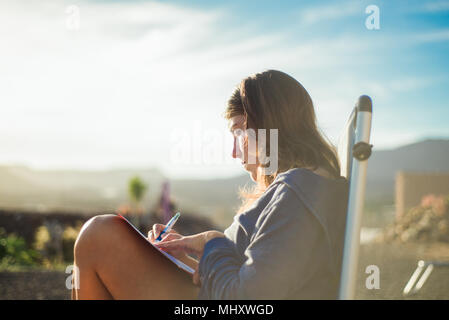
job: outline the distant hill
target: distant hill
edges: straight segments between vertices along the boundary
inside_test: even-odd
[[[100,171],[46,170],[35,170],[20,166],[0,166],[0,207],[15,207],[29,209],[62,209],[92,211],[111,210],[128,201],[127,187],[128,179],[135,175],[139,175],[149,186],[149,191],[144,201],[147,208],[153,206],[160,195],[162,182],[166,179],[158,169],[131,169]],[[449,172],[449,140],[427,140],[389,150],[378,150],[374,147],[368,166],[367,193],[367,201],[376,201],[388,204],[393,202],[394,196],[394,176],[399,170],[422,171],[442,171]],[[247,173],[240,176],[224,179],[200,180],[170,180],[172,196],[179,207],[188,211],[209,216],[231,217],[239,204],[237,193],[238,187],[252,183]]]
[[[368,163],[367,180],[367,199],[370,200],[393,197],[395,176],[398,171],[439,172],[449,172],[449,140],[443,140],[429,139],[389,150],[376,150],[374,145],[373,153]]]
[[[144,201],[155,201],[161,185],[165,178],[158,169],[140,169],[97,171],[60,170],[35,170],[21,166],[0,166],[0,207],[14,207],[43,210],[48,209],[59,209],[97,211],[116,209],[119,205],[127,202],[128,196],[128,181],[132,176],[137,175],[149,185],[149,191]]]
[[[146,210],[152,209],[160,198],[162,183],[168,179],[157,169],[127,169],[100,171],[59,170],[36,170],[21,166],[0,166],[0,207],[7,208],[15,208],[40,211],[65,210],[72,212],[77,210],[88,213],[115,210],[120,206],[129,202],[128,193],[128,180],[137,174],[148,186],[148,191],[143,201]],[[171,195],[177,206],[185,211],[210,216],[229,217],[235,210],[239,203],[237,193],[238,187],[250,182],[248,175],[235,178],[206,180],[170,180]]]
[[[181,208],[191,208],[197,212],[207,215],[212,215],[222,221],[232,222],[230,217],[235,213],[240,201],[238,197],[238,191],[240,187],[253,184],[247,173],[233,178],[206,180],[173,180],[171,184],[172,192],[174,198]]]

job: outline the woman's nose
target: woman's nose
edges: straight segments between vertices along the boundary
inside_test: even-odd
[[[238,146],[238,141],[236,137],[234,137],[233,149],[232,153],[232,157],[235,159],[237,158],[241,158],[241,154],[239,144]]]

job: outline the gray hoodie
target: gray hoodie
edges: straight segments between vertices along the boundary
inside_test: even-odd
[[[201,289],[197,299],[335,299],[337,295],[340,275],[348,193],[348,181],[341,177],[335,180],[322,177],[306,169],[295,168],[279,174],[265,192],[248,210],[235,216],[232,224],[224,231],[225,237],[215,238],[207,242],[199,266]]]

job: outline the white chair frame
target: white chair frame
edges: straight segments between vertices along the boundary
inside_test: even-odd
[[[347,178],[349,182],[349,191],[347,215],[343,254],[342,267],[338,299],[342,300],[355,299],[355,289],[360,242],[360,231],[365,197],[366,177],[368,159],[371,154],[372,145],[369,144],[370,138],[372,114],[372,102],[370,97],[364,95],[359,97],[358,101],[352,112],[346,125],[338,148],[341,165],[341,175]]]

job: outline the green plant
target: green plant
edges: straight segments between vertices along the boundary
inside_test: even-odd
[[[132,208],[131,212],[130,219],[133,224],[139,229],[141,225],[143,209],[142,210],[141,203],[142,199],[147,188],[147,186],[137,175],[129,180],[128,190],[130,198],[131,198],[133,210]]]
[[[39,253],[35,250],[28,248],[24,239],[13,234],[6,234],[5,230],[0,228],[0,267],[19,266],[33,266],[38,265],[41,259]]]
[[[36,229],[34,247],[35,249],[40,251],[44,250],[47,244],[51,239],[50,240],[50,235],[48,230],[44,225],[40,225],[42,226],[39,226],[37,230]]]
[[[81,225],[80,225],[76,227],[72,227],[70,226],[66,227],[63,233],[62,242],[63,242],[62,247],[63,245],[63,260],[67,262],[73,261],[74,258],[73,253],[74,245],[81,227]]]
[[[134,177],[129,180],[129,187],[128,191],[131,198],[136,204],[139,204],[142,199],[145,192],[147,188],[147,185],[137,176]]]

